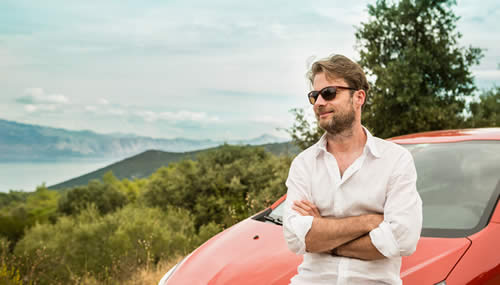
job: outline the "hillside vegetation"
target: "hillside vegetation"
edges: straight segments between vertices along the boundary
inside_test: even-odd
[[[92,180],[86,185],[74,187],[62,192],[49,190],[43,184],[33,193],[13,192],[0,194],[0,284],[146,284],[147,272],[159,277],[169,269],[167,265],[171,265],[211,237],[226,228],[264,209],[286,192],[284,183],[291,160],[291,156],[277,156],[261,147],[223,145],[225,146],[198,153],[193,159],[185,158],[160,168],[149,177],[132,179],[119,179],[110,172],[106,173],[101,180]]]

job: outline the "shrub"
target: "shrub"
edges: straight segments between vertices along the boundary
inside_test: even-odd
[[[97,180],[93,180],[86,186],[75,187],[64,194],[59,201],[58,206],[58,211],[67,215],[73,215],[78,214],[81,210],[86,208],[88,205],[93,203],[101,214],[104,214],[112,212],[119,208],[123,207],[127,202],[127,197],[119,189],[116,185],[109,183],[102,183]]]
[[[184,210],[170,208],[165,212],[159,209],[128,206],[116,212],[105,216],[100,216],[97,209],[93,207],[84,210],[76,217],[61,217],[55,225],[35,225],[16,246],[15,254],[23,258],[25,266],[22,271],[28,279],[40,284],[69,283],[75,283],[85,276],[92,276],[97,280],[124,280],[139,267],[149,267],[162,259],[166,261],[169,257],[184,255],[194,248],[196,241],[192,217]]]

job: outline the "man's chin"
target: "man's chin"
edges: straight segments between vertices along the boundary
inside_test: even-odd
[[[320,128],[326,131],[331,128],[330,124],[327,121],[322,123],[321,120],[318,124]]]

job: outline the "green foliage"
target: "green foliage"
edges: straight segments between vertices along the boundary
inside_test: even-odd
[[[76,217],[61,217],[55,225],[37,225],[30,229],[15,248],[15,254],[23,259],[23,274],[38,284],[50,284],[59,283],[66,284],[75,283],[83,277],[90,275],[99,280],[125,280],[133,272],[129,269],[152,265],[160,259],[166,259],[170,256],[184,255],[194,248],[198,239],[195,234],[192,216],[185,210],[170,208],[165,212],[159,209],[147,208],[138,208],[131,205],[111,214],[101,216],[95,207],[85,209]]]
[[[458,47],[458,40],[462,35],[456,31],[457,18],[451,8],[455,1],[445,0],[426,0],[422,1],[404,0],[389,4],[383,0],[378,0],[375,5],[369,5],[368,10],[371,20],[362,24],[355,34],[361,58],[360,63],[367,71],[367,75],[376,78],[363,115],[363,122],[378,136],[382,138],[422,131],[455,128],[462,127],[464,120],[463,113],[465,106],[465,97],[473,95],[475,88],[470,68],[473,64],[478,64],[482,54],[481,49],[472,47],[466,48]]]
[[[295,118],[295,120],[291,128],[287,129],[287,132],[292,136],[292,142],[302,150],[304,150],[318,141],[324,132],[324,130],[320,128],[316,121],[311,125],[306,118],[305,114],[303,109],[294,108],[291,111]]]
[[[0,238],[0,284],[5,285],[22,285],[23,283],[19,270],[15,267],[12,256],[10,254],[10,250],[9,241],[3,238]]]
[[[201,226],[195,240],[197,245],[200,245],[214,236],[223,230],[222,225],[217,224],[214,222],[208,222],[210,223]]]
[[[284,184],[291,160],[289,156],[276,156],[262,148],[247,146],[224,146],[200,153],[196,160],[184,160],[160,169],[148,179],[119,180],[110,171],[103,176],[102,181],[94,180],[87,185],[68,190],[60,196],[59,192],[48,190],[44,185],[25,196],[15,192],[0,198],[4,201],[0,213],[0,233],[8,238],[11,249],[6,250],[15,262],[7,262],[1,267],[3,280],[15,281],[18,275],[37,284],[68,284],[92,281],[112,284],[121,282],[139,269],[147,269],[159,262],[185,255],[199,245],[224,229],[268,206],[287,191]]]
[[[64,194],[59,201],[58,208],[58,212],[68,215],[78,214],[81,210],[86,208],[90,204],[95,204],[100,213],[104,214],[112,212],[119,208],[123,207],[127,202],[127,196],[123,193],[120,190],[121,183],[110,173],[104,176],[104,183],[97,180],[92,181],[86,186],[77,187],[66,192]]]
[[[285,182],[288,176],[289,168],[293,158],[286,156],[282,156],[280,157],[272,157],[270,163],[272,165],[272,169],[269,171],[273,171],[272,175],[262,188],[253,188],[248,194],[249,208],[253,213],[270,206],[273,203],[279,198],[286,193],[286,187]]]
[[[28,192],[18,191],[14,191],[10,190],[9,193],[6,193],[0,192],[0,209],[1,209],[8,206],[13,203],[19,203],[26,202],[27,197],[29,194]]]
[[[472,116],[467,119],[467,126],[472,128],[485,127],[496,127],[500,126],[500,87],[496,87],[492,89],[484,92],[483,92],[478,101],[470,103],[469,108]]]
[[[12,192],[8,194],[13,196],[9,198],[10,202],[0,210],[0,236],[3,236],[9,239],[13,244],[23,236],[25,230],[36,223],[46,223],[55,222],[57,215],[57,205],[59,197],[58,193],[47,189],[44,184],[37,188],[35,192],[25,194],[21,192]]]
[[[233,146],[225,145],[211,151],[201,153],[196,161],[187,160],[172,164],[157,171],[151,178],[147,186],[143,197],[147,205],[165,208],[170,205],[181,207],[194,213],[196,228],[211,222],[227,227],[247,217],[251,214],[269,205],[263,203],[277,198],[285,193],[284,181],[289,163],[289,159],[275,157],[261,148],[246,146]]]
[[[32,225],[32,219],[23,218],[16,216],[10,215],[0,214],[0,237],[5,237],[10,241],[15,243],[23,236],[24,230]]]
[[[50,221],[55,221],[55,219],[57,208],[57,204],[60,196],[59,193],[49,190],[44,185],[37,187],[37,188],[33,195],[28,195],[26,203],[26,211],[29,216],[33,217],[34,221],[41,223],[46,223]]]

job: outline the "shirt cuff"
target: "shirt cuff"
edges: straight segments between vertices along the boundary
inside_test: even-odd
[[[384,221],[376,228],[370,231],[369,235],[372,243],[382,255],[389,258],[392,257],[399,257],[400,253],[399,246],[393,234],[391,227],[388,223]]]
[[[290,218],[289,223],[290,229],[296,237],[296,241],[299,243],[296,248],[296,254],[304,254],[306,251],[305,238],[310,229],[312,225],[313,220],[313,216],[301,216],[297,215]]]

